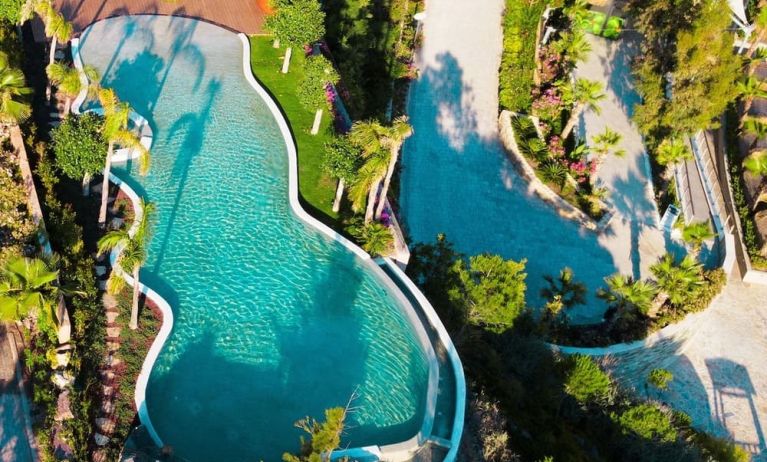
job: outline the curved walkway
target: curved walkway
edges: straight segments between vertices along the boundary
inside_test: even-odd
[[[409,113],[415,130],[404,149],[401,189],[401,213],[413,242],[433,242],[437,233],[445,233],[458,250],[469,255],[490,251],[512,259],[528,258],[528,302],[535,307],[543,304],[538,294],[544,283],[543,276],[557,273],[564,266],[572,267],[577,278],[587,283],[591,291],[588,305],[574,308],[570,313],[574,322],[595,322],[601,319],[605,306],[593,295],[605,278],[617,270],[636,277],[646,275],[649,267],[665,249],[664,239],[653,226],[654,204],[642,202],[642,213],[637,216],[634,204],[621,204],[620,213],[604,232],[598,235],[558,216],[552,208],[529,193],[526,182],[518,175],[498,140],[498,70],[502,45],[501,18],[504,0],[489,0],[479,9],[474,3],[461,0],[441,0],[427,3],[423,45],[416,58],[420,74],[410,92]],[[619,180],[643,171],[641,151],[637,150],[622,160],[627,174],[617,176],[609,184],[616,188],[628,187],[626,195],[616,194],[616,200],[629,201],[636,185],[641,190],[646,177]],[[628,110],[623,102],[623,94],[608,84],[608,100],[624,121],[628,121]],[[611,58],[606,49],[604,57],[595,49],[595,64],[608,65]]]
[[[659,399],[690,415],[695,426],[716,435],[731,438],[750,452],[754,461],[767,461],[767,445],[765,441],[765,426],[767,422],[767,370],[764,365],[767,354],[767,287],[745,285],[732,281],[720,297],[714,302],[697,327],[697,334],[673,354],[660,353],[654,366],[669,369],[675,375],[668,390],[659,394],[651,391],[650,397]],[[633,371],[631,361],[616,364],[615,371],[624,383],[634,387],[641,393],[645,393],[646,371]],[[656,355],[652,348],[641,353],[645,355]]]

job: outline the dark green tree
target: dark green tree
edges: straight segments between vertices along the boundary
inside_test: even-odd
[[[613,414],[613,418],[622,428],[623,433],[626,435],[637,437],[647,440],[652,440],[662,442],[673,442],[677,437],[677,432],[668,414],[654,404],[644,403],[632,407],[618,415]]]
[[[69,178],[78,180],[82,179],[84,186],[88,184],[91,176],[103,170],[108,145],[101,132],[103,124],[103,118],[93,113],[87,113],[83,115],[68,117],[57,127],[52,132],[53,148],[56,166],[63,174]]]
[[[464,260],[457,260],[455,269],[461,284],[449,291],[449,296],[456,305],[461,306],[468,322],[496,333],[500,333],[512,327],[515,321],[525,308],[526,273],[524,272],[526,260],[519,261],[506,260],[496,255],[483,254],[469,258],[468,266]]]
[[[589,357],[584,355],[576,354],[569,358],[566,364],[568,368],[565,374],[564,388],[566,393],[573,397],[581,404],[585,404],[596,401],[601,402],[608,398],[612,389],[612,383],[608,375],[600,369],[598,365]]]
[[[267,18],[265,24],[266,28],[273,33],[277,41],[287,44],[282,69],[282,73],[288,72],[291,55],[293,47],[299,47],[316,41],[322,38],[325,33],[325,28],[324,24],[325,14],[321,9],[320,3],[316,0],[272,0],[276,12]]]
[[[357,171],[360,168],[361,158],[359,150],[345,137],[334,137],[331,141],[325,144],[325,150],[322,167],[323,171],[329,175],[338,179],[337,189],[332,209],[335,212],[339,212],[344,190],[347,184],[351,184],[355,179]]]
[[[311,130],[311,134],[316,135],[319,131],[321,121],[324,110],[330,107],[330,103],[327,97],[326,92],[327,87],[332,84],[335,85],[338,81],[339,77],[331,62],[321,55],[315,55],[307,58],[304,69],[305,75],[302,83],[298,88],[298,96],[302,105],[309,110],[315,110],[315,119]]]

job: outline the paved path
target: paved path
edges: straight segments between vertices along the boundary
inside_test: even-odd
[[[613,187],[624,188],[625,193],[613,195],[613,199],[623,212],[603,234],[597,235],[559,217],[550,206],[527,194],[527,183],[517,175],[498,139],[498,72],[502,42],[501,17],[504,1],[486,0],[480,4],[463,0],[427,1],[423,46],[416,57],[420,73],[411,90],[409,112],[415,131],[405,145],[401,186],[401,214],[413,242],[433,242],[437,233],[444,232],[457,249],[469,255],[490,252],[516,259],[528,258],[528,302],[534,306],[542,306],[539,294],[544,275],[555,274],[564,266],[572,267],[577,278],[588,284],[591,294],[588,306],[577,307],[569,313],[575,322],[593,322],[601,319],[604,307],[592,293],[603,284],[603,278],[618,270],[635,276],[646,274],[647,268],[664,250],[665,241],[656,233],[646,233],[656,214],[652,201],[628,202],[636,194],[645,199],[646,178],[638,147],[624,162],[629,164],[628,174],[614,173]],[[620,105],[623,100],[612,94],[616,108],[609,113],[619,115],[628,126],[628,109]],[[610,65],[609,56],[595,54],[594,63]],[[614,93],[621,83],[611,83],[610,91]],[[605,165],[605,176],[612,167]]]
[[[6,326],[0,324],[0,462],[29,462],[34,461],[28,438],[31,434],[27,427],[30,420],[25,396],[20,393],[16,372],[17,364],[16,355],[11,345],[10,333],[6,332]]]
[[[767,461],[765,434],[767,422],[767,369],[764,364],[767,357],[767,286],[745,286],[737,282],[731,282],[722,294],[709,309],[698,328],[697,335],[675,356],[659,358],[657,366],[669,369],[675,377],[668,390],[659,396],[661,400],[690,415],[695,426],[717,435],[729,437],[744,447],[754,455],[754,461]],[[644,390],[644,377],[630,377],[630,382],[640,390]]]

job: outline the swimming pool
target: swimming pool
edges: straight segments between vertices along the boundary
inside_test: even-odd
[[[163,443],[173,447],[177,456],[190,460],[278,460],[283,451],[297,449],[300,432],[292,423],[305,415],[320,417],[325,407],[344,405],[354,396],[343,445],[353,447],[401,442],[418,434],[426,421],[432,351],[406,300],[376,266],[298,219],[289,205],[289,166],[287,149],[278,125],[266,104],[242,75],[242,44],[235,34],[202,22],[177,17],[129,16],[99,21],[83,33],[79,50],[84,62],[100,68],[103,82],[148,119],[154,133],[152,171],[142,178],[129,168],[115,170],[126,183],[157,205],[158,214],[142,280],[168,301],[173,310],[173,329],[154,365],[146,391],[147,414]]]

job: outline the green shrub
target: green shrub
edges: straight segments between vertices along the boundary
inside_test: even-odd
[[[107,143],[101,135],[102,117],[91,113],[80,116],[70,116],[52,131],[53,148],[57,168],[68,178],[77,180],[81,179],[86,175],[93,175],[103,170],[107,149]]]
[[[669,383],[673,380],[673,374],[669,371],[665,369],[657,368],[652,370],[648,376],[647,382],[654,387],[660,390],[664,390],[668,388]]]
[[[709,460],[719,462],[747,462],[751,460],[750,456],[745,450],[726,439],[716,437],[703,433],[699,433],[695,435],[695,441],[705,457],[705,460]]]
[[[503,20],[503,48],[499,76],[499,102],[501,107],[516,112],[529,113],[532,102],[532,93],[535,66],[536,38],[539,21],[548,2],[541,0],[506,0],[505,10]]]
[[[602,401],[608,397],[612,388],[612,384],[608,375],[600,369],[598,365],[589,357],[584,355],[577,354],[568,358],[569,369],[566,373],[565,384],[565,391],[576,399],[579,403],[583,404],[594,401]]]
[[[634,435],[644,439],[665,442],[671,442],[675,440],[677,436],[677,431],[674,427],[668,414],[655,405],[651,404],[643,403],[634,406],[623,412],[618,416],[613,414],[613,420],[619,423],[625,435]]]
[[[21,9],[23,4],[24,4],[25,0],[0,0],[0,17],[1,19],[11,23],[16,23],[19,21]]]

